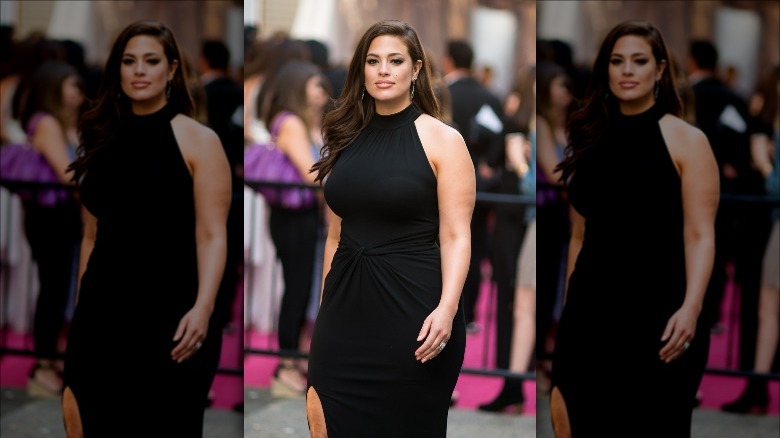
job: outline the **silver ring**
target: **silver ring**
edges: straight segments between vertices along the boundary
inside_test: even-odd
[[[446,344],[447,343],[443,342],[439,345],[439,351],[443,351],[444,347],[445,349]]]
[[[195,346],[196,349],[200,349],[202,345],[202,342],[197,342]]]
[[[688,342],[686,341],[683,346],[683,349],[686,350],[690,347],[690,342]]]

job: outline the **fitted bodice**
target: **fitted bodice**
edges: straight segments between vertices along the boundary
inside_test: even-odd
[[[364,245],[377,244],[385,241],[415,236],[433,243],[438,235],[438,211],[437,182],[426,156],[414,123],[421,113],[415,106],[411,105],[399,112],[389,115],[374,114],[366,129],[341,153],[325,185],[325,196],[329,206],[342,220],[342,236]]]
[[[97,152],[90,163],[80,188],[81,195],[85,206],[97,219],[97,236],[88,268],[115,273],[126,268],[128,263],[136,264],[143,259],[145,268],[167,273],[179,268],[182,272],[195,272],[195,215],[193,181],[171,126],[171,121],[176,114],[168,105],[156,112],[146,115],[136,115],[129,112],[123,116],[114,139]]]
[[[654,106],[644,112],[634,115],[625,115],[615,111],[602,140],[582,156],[570,183],[570,202],[585,219],[585,236],[580,258],[598,272],[624,273],[630,276],[637,264],[646,263],[658,269],[684,269],[683,250],[683,221],[681,181],[658,123],[666,112]],[[650,248],[657,248],[664,257],[656,257]],[[618,254],[629,254],[629,257],[614,257]]]

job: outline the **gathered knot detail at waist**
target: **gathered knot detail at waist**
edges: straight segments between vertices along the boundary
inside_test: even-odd
[[[403,236],[376,243],[361,243],[347,235],[342,234],[338,248],[339,252],[343,251],[352,256],[379,256],[391,254],[401,254],[410,255],[424,253],[432,250],[439,249],[435,239],[430,239],[427,235],[413,235]]]

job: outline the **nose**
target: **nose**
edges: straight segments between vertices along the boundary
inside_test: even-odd
[[[388,75],[389,73],[388,62],[384,61],[385,62],[380,62],[379,74],[382,75]]]
[[[629,62],[624,62],[623,65],[623,75],[632,75],[633,73],[634,68],[633,63]]]
[[[143,62],[137,62],[135,66],[134,73],[136,76],[140,76],[144,74],[145,72]]]

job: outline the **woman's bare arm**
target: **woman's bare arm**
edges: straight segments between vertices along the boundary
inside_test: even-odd
[[[659,353],[661,359],[667,362],[675,359],[685,351],[687,343],[691,341],[695,334],[697,321],[712,270],[715,250],[714,222],[718,206],[720,192],[718,167],[707,138],[701,131],[671,116],[666,116],[661,121],[661,128],[680,176],[684,218],[683,225],[686,277],[686,288],[684,301],[681,307],[670,319],[662,336],[662,341],[669,340]]]
[[[97,233],[97,218],[90,213],[86,208],[82,208],[82,220],[84,225],[80,253],[76,302],[78,302],[79,295],[81,287],[81,282],[83,275],[86,270],[89,259],[90,256],[94,247]]]
[[[322,272],[321,288],[320,305],[322,302],[322,298],[324,291],[324,284],[331,267],[333,258],[338,246],[340,240],[341,226],[341,218],[334,213],[330,208],[326,206],[326,210],[329,218],[328,232],[324,247],[323,265]]]
[[[432,164],[437,180],[439,219],[439,239],[441,250],[442,289],[439,305],[424,321],[417,340],[425,342],[415,351],[415,357],[423,362],[430,360],[440,352],[440,343],[448,341],[451,335],[453,319],[456,313],[468,269],[471,252],[471,219],[475,202],[476,188],[475,170],[467,148],[460,134],[440,122],[422,116],[418,126],[425,149]]]
[[[585,231],[585,218],[581,215],[573,208],[570,208],[571,230],[571,234],[568,251],[566,278],[564,293],[564,302],[565,304],[568,294],[569,279],[574,270],[575,264],[583,244]]]
[[[287,156],[307,183],[314,184],[315,182],[316,173],[310,173],[309,170],[314,164],[315,160],[311,150],[312,143],[305,125],[299,117],[293,115],[287,117],[281,124],[279,134],[276,140],[277,145]]]
[[[66,171],[71,161],[67,151],[68,148],[64,131],[57,119],[50,115],[44,115],[39,121],[31,140],[34,148],[41,153],[56,172],[61,182],[65,184],[71,184],[72,171]]]
[[[555,169],[559,161],[554,140],[554,136],[550,124],[542,117],[537,117],[537,160],[540,168],[549,182],[553,184],[559,184],[560,172],[556,172]]]
[[[197,344],[206,337],[210,315],[213,311],[217,293],[225,267],[227,250],[227,235],[226,224],[232,194],[229,164],[219,139],[213,131],[184,116],[177,116],[172,122],[175,133],[192,174],[195,205],[195,235],[197,256],[198,288],[196,301],[193,307],[182,319],[173,340],[182,340],[172,352],[174,359],[180,362],[191,356],[197,349]]]

